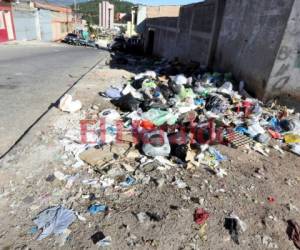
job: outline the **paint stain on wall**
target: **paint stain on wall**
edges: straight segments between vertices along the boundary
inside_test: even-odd
[[[295,61],[295,67],[300,69],[300,51],[298,51],[297,57]]]

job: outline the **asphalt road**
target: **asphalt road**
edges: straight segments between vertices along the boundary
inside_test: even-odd
[[[89,48],[66,46],[68,45],[40,45],[0,45],[0,145],[0,157],[9,149],[24,132],[27,128],[31,126],[37,118],[47,110],[49,106],[53,103],[76,81],[100,60],[104,58],[106,52]]]

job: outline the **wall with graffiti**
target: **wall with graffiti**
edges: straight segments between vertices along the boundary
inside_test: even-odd
[[[271,75],[268,82],[265,94],[265,98],[279,97],[279,99],[289,97],[295,99],[300,100],[300,1],[295,1],[285,32],[282,42],[275,61]]]

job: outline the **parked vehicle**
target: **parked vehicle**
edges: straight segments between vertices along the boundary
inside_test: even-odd
[[[92,40],[79,39],[79,45],[83,46],[96,48],[98,49],[100,48],[98,44],[96,44],[96,42]]]
[[[74,45],[79,45],[79,36],[77,34],[73,33],[68,33],[64,39],[63,38],[63,42]]]

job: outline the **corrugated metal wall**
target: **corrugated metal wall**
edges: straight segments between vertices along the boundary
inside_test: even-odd
[[[36,12],[34,11],[24,11],[16,10],[14,12],[13,11],[16,34],[16,39],[19,40],[33,40],[37,39],[37,35],[36,18]]]
[[[39,15],[41,34],[41,40],[44,41],[52,41],[52,36],[53,38],[52,31],[52,16],[51,11],[47,10],[40,9],[39,11]]]

